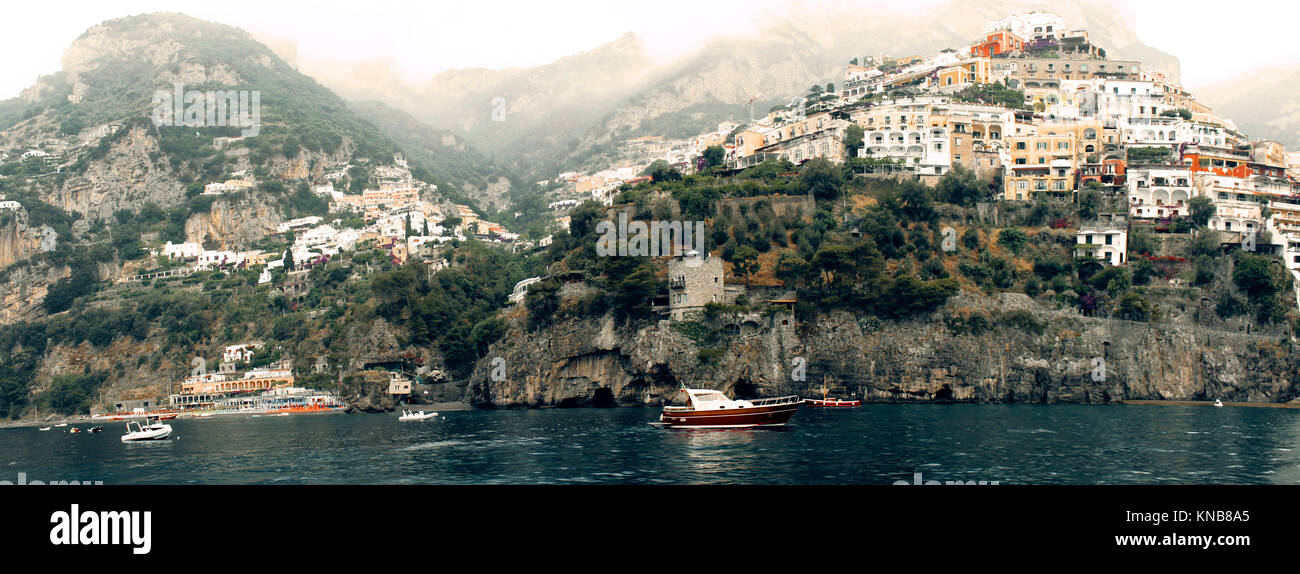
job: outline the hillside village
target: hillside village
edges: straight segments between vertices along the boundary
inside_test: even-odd
[[[1162,71],[1145,67],[1140,61],[1108,59],[1105,48],[1091,43],[1087,30],[1072,28],[1051,12],[1030,11],[986,23],[984,35],[965,46],[929,56],[892,57],[883,55],[855,57],[846,65],[840,83],[812,87],[809,93],[746,124],[726,123],[695,138],[671,141],[653,137],[632,141],[623,151],[630,165],[591,173],[562,173],[557,180],[570,201],[551,205],[562,210],[588,198],[610,206],[620,186],[639,184],[649,163],[661,160],[682,173],[705,171],[705,150],[716,145],[724,151],[722,173],[736,172],[769,160],[787,160],[798,165],[819,157],[842,164],[867,177],[910,177],[931,185],[958,166],[999,184],[999,201],[1028,202],[1041,195],[1073,200],[1085,188],[1127,199],[1128,217],[1114,220],[1124,227],[1099,235],[1081,230],[1079,242],[1104,241],[1095,253],[1116,265],[1126,263],[1125,254],[1115,252],[1132,226],[1166,232],[1181,218],[1191,217],[1191,199],[1205,196],[1215,205],[1207,227],[1219,231],[1224,244],[1282,256],[1291,272],[1300,278],[1300,154],[1272,141],[1255,141],[1203,104]]]
[[[52,394],[67,393],[69,409],[139,406],[213,388],[177,385],[191,356],[245,349],[238,361],[223,356],[221,378],[238,362],[266,384],[296,377],[364,397],[367,371],[392,368],[421,377],[379,393],[419,400],[417,392],[484,405],[534,406],[584,400],[617,381],[617,402],[638,401],[683,380],[776,387],[789,384],[778,367],[756,375],[749,364],[774,366],[815,339],[827,350],[815,367],[849,380],[850,389],[884,399],[1109,401],[1111,397],[1176,391],[1116,388],[1040,391],[1044,368],[1025,361],[1009,383],[1004,365],[968,364],[960,380],[874,347],[881,319],[906,322],[958,300],[931,324],[965,346],[998,328],[1015,329],[1025,358],[1059,352],[1038,339],[1053,318],[1072,321],[1058,339],[1089,338],[1053,375],[1065,381],[1105,338],[1076,324],[1086,318],[1154,321],[1251,334],[1267,323],[1271,337],[1295,322],[1295,307],[1277,310],[1275,291],[1299,286],[1300,236],[1300,154],[1271,141],[1253,141],[1159,70],[1113,58],[1055,14],[1029,11],[991,22],[969,45],[928,56],[851,55],[840,78],[740,122],[725,121],[691,138],[644,136],[625,141],[606,165],[564,171],[535,184],[529,206],[490,214],[389,150],[377,155],[309,153],[291,147],[257,164],[245,138],[203,135],[197,159],[222,150],[167,202],[114,210],[109,200],[71,216],[41,194],[146,130],[131,121],[75,129],[65,138],[37,137],[0,152],[0,164],[24,203],[0,194],[0,229],[28,260],[6,261],[0,300],[15,361],[0,361],[0,402],[11,417]],[[703,252],[629,258],[595,256],[595,222],[618,219],[708,221]],[[1231,271],[1241,253],[1279,258],[1290,273],[1284,286],[1265,270],[1243,280]],[[894,373],[861,381],[854,360],[884,352]],[[486,358],[510,356],[509,384],[484,375]],[[609,363],[599,374],[563,371],[590,355]],[[49,268],[49,288],[13,279],[39,267]],[[1260,347],[1220,345],[1234,362]],[[1134,379],[1151,376],[1140,358],[1127,357]],[[582,337],[583,320],[618,319]],[[1252,396],[1283,400],[1294,390],[1278,387]],[[123,360],[88,350],[128,347]],[[234,231],[218,218],[256,220]],[[669,341],[663,349],[635,346],[655,337]],[[965,252],[939,246],[960,235]],[[544,374],[567,383],[533,386]],[[90,389],[112,388],[95,404]],[[56,240],[81,236],[75,250]],[[849,339],[862,348],[832,352]]]

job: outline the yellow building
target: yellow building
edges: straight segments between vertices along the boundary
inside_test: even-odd
[[[1074,130],[1041,130],[1040,133],[1008,137],[1011,162],[1004,177],[1004,200],[1027,200],[1042,192],[1058,194],[1073,193],[1076,189],[1076,170],[1079,165],[1077,151],[1080,146]]]
[[[990,58],[972,58],[961,63],[940,69],[930,84],[934,87],[943,87],[990,83],[992,79],[992,64]]]
[[[775,145],[799,138],[806,140],[821,139],[828,137],[843,137],[843,131],[848,125],[847,121],[833,117],[829,112],[820,112],[809,115],[804,118],[775,125],[757,125],[749,127],[736,136],[736,158],[747,158],[770,146],[777,146],[773,150],[780,148],[782,152],[786,146]],[[823,135],[818,132],[829,132]],[[812,133],[813,137],[805,137]]]

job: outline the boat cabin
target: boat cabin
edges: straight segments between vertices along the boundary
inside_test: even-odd
[[[705,389],[686,389],[690,403],[690,408],[698,411],[748,408],[754,406],[750,401],[740,400],[732,400],[720,391]]]

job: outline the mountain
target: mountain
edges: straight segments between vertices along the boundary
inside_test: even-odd
[[[436,128],[449,130],[494,156],[497,161],[530,180],[552,177],[558,171],[584,165],[623,140],[644,135],[687,136],[713,129],[722,120],[748,120],[751,96],[756,115],[764,114],[770,106],[805,94],[811,85],[840,81],[843,65],[852,58],[883,53],[898,56],[928,54],[965,45],[981,36],[985,22],[1028,9],[1044,9],[1058,14],[1072,27],[1088,28],[1091,38],[1116,58],[1132,58],[1178,77],[1178,59],[1141,43],[1132,28],[1133,14],[1111,4],[1071,0],[1028,4],[1007,0],[989,3],[954,2],[918,11],[884,6],[829,8],[810,4],[776,18],[747,37],[716,38],[694,53],[664,64],[648,56],[640,39],[630,34],[589,51],[539,67],[501,70],[470,69],[441,72],[424,83],[408,84],[384,62],[359,63],[351,67],[321,66],[314,74],[346,98],[382,101]],[[505,115],[492,122],[494,106],[504,103]]]
[[[0,148],[16,157],[30,149],[49,149],[44,173],[32,178],[24,192],[91,221],[110,217],[120,209],[137,210],[149,202],[166,209],[184,204],[188,185],[226,179],[231,173],[248,172],[261,181],[321,180],[326,173],[353,167],[342,183],[356,190],[368,183],[362,180],[377,166],[393,166],[395,153],[403,152],[427,179],[441,182],[440,189],[466,203],[477,203],[479,192],[491,196],[488,202],[503,208],[514,177],[484,159],[468,143],[404,118],[391,119],[372,106],[353,107],[244,31],[179,14],[157,13],[107,21],[88,30],[65,50],[61,71],[42,78],[18,97],[0,103]],[[261,112],[259,130],[227,126],[186,127],[147,121],[163,107],[156,98],[160,93],[170,98],[179,87],[185,93],[224,90],[261,98],[244,104]],[[178,125],[184,114],[173,114],[175,121]],[[293,52],[281,45],[278,53]]]
[[[1241,131],[1255,139],[1272,140],[1282,143],[1289,149],[1300,148],[1300,90],[1300,69],[1274,69],[1259,71],[1199,90],[1197,94],[1199,100],[1212,107],[1219,116],[1231,119]]]
[[[409,85],[384,62],[365,62],[343,67],[332,64],[309,69],[348,100],[384,102],[436,128],[448,130],[502,160],[506,167],[523,174],[537,157],[551,157],[557,150],[575,146],[595,115],[615,108],[648,80],[653,73],[654,63],[645,55],[640,40],[630,34],[598,48],[539,67],[498,70],[468,69],[441,72],[423,83]]]
[[[376,185],[381,172],[391,174],[400,155],[410,158],[411,176],[438,185],[441,196],[495,210],[510,206],[526,188],[460,138],[434,130],[392,110],[360,104],[354,107],[241,30],[179,14],[158,13],[111,20],[90,28],[65,50],[61,71],[41,78],[18,97],[0,103],[0,194],[23,205],[22,212],[0,218],[0,324],[35,317],[95,290],[95,279],[114,280],[150,264],[147,252],[166,242],[197,242],[209,249],[283,251],[275,241],[278,223],[290,218],[329,215],[327,202],[310,192],[310,186],[334,173],[335,184],[355,192]],[[184,107],[185,98],[214,95],[219,91],[237,95],[221,103],[238,107],[249,122],[213,122],[208,109]],[[243,176],[255,184],[247,190],[215,196],[202,194],[206,184]],[[42,305],[48,294],[59,304]]]
[[[447,130],[435,129],[417,120],[411,115],[376,101],[350,102],[349,107],[358,115],[374,125],[403,149],[409,162],[425,171],[424,175],[452,200],[461,203],[472,203],[490,211],[502,210],[512,205],[511,192],[519,193],[528,188],[509,171],[496,165],[464,139]]]

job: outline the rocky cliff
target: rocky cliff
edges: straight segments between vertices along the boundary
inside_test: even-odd
[[[719,357],[702,360],[697,345],[666,321],[629,330],[617,328],[611,318],[571,320],[534,333],[515,333],[498,342],[470,377],[464,400],[479,406],[517,407],[662,404],[676,397],[678,386],[718,388],[737,396],[820,395],[824,384],[837,396],[851,395],[878,402],[1104,403],[1128,399],[1202,400],[1216,398],[1233,401],[1284,402],[1300,397],[1295,382],[1299,364],[1275,337],[1213,330],[1182,324],[1146,323],[1084,317],[1069,309],[1057,310],[1018,294],[987,296],[964,293],[927,319],[895,323],[838,311],[801,325],[785,314],[744,318]],[[945,319],[972,307],[994,314],[1028,310],[1038,323],[1025,326],[998,325],[980,333],[956,333]],[[493,377],[494,356],[504,360],[504,376]]]

